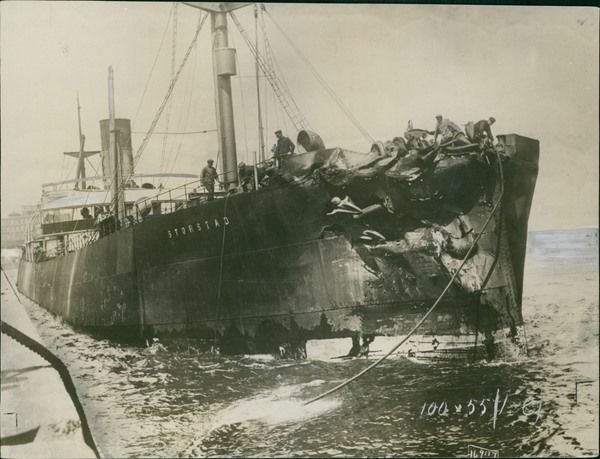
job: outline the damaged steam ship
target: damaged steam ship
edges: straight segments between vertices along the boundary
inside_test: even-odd
[[[238,169],[229,78],[235,74],[235,57],[227,41],[227,19],[240,4],[202,4],[212,22],[224,191],[209,200],[197,181],[166,190],[134,185],[145,176],[135,175],[129,120],[115,118],[112,103],[108,120],[101,121],[103,190],[85,186],[83,141],[79,152],[80,168],[75,190],[62,191],[54,184],[45,185],[41,211],[42,236],[26,243],[18,274],[18,289],[30,299],[79,328],[114,338],[195,337],[227,353],[276,353],[326,359],[355,348],[360,336],[380,352],[386,352],[421,319],[455,274],[455,280],[435,310],[397,354],[426,361],[460,358],[488,358],[522,349],[522,290],[528,219],[537,173],[539,141],[513,134],[479,138],[471,132],[437,136],[414,128],[390,142],[374,144],[368,153],[326,147],[318,135],[302,129],[296,137],[304,152]],[[241,189],[239,178],[250,177]],[[112,101],[112,76],[108,90]],[[69,218],[48,218],[60,214]]]

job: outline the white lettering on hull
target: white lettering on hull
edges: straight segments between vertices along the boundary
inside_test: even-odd
[[[211,221],[206,220],[204,221],[199,221],[179,227],[175,227],[167,230],[168,239],[174,239],[192,234],[197,232],[197,233],[216,230],[230,225],[230,220],[226,216],[219,219],[217,217]]]

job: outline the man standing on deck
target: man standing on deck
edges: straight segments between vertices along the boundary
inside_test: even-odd
[[[295,147],[294,143],[287,137],[283,136],[281,130],[276,130],[275,134],[277,138],[277,143],[273,147],[272,151],[274,155],[275,159],[277,159],[282,156],[290,154],[290,155],[294,153]]]
[[[218,175],[216,170],[213,166],[214,161],[211,159],[209,159],[206,166],[202,169],[200,180],[202,184],[206,189],[208,193],[208,201],[214,200],[214,185],[217,180]]]

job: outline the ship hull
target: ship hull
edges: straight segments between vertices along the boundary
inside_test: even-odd
[[[382,336],[402,336],[409,332],[436,300],[460,264],[460,255],[436,252],[432,229],[411,228],[397,245],[372,247],[362,243],[357,236],[366,228],[387,228],[388,220],[375,220],[360,223],[326,215],[334,193],[329,186],[286,184],[249,193],[243,193],[165,215],[158,215],[64,256],[37,263],[21,260],[17,285],[24,295],[76,326],[107,336],[141,339],[184,336],[199,339],[224,352],[306,352],[306,341],[367,335]],[[490,206],[476,200],[461,218],[478,235],[487,219],[491,219],[474,253],[434,312],[419,329],[419,335],[454,346],[472,339],[474,348],[481,346],[480,333],[489,343],[498,330],[510,330],[514,336],[523,322],[521,312],[522,274],[528,217],[537,169],[537,150],[516,147],[505,173],[507,186],[503,199],[502,211],[490,216]],[[457,221],[448,221],[444,228],[456,232]],[[519,161],[535,165],[535,170],[523,168]],[[495,352],[488,344],[488,357]]]

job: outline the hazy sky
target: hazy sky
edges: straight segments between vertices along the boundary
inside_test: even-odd
[[[433,129],[438,112],[461,124],[493,115],[497,120],[494,133],[516,133],[540,139],[541,148],[539,176],[529,228],[598,226],[598,12],[595,8],[462,6],[267,4],[267,9],[374,139],[386,140],[403,133],[409,119],[418,127]],[[87,149],[100,149],[99,120],[107,117],[106,77],[109,64],[114,66],[117,116],[133,119],[133,131],[145,133],[165,94],[170,76],[173,44],[173,3],[51,2],[5,2],[0,2],[2,216],[39,200],[40,184],[74,177],[76,159],[64,158],[61,152],[78,150],[76,92],[81,98],[83,128]],[[265,26],[277,63],[300,109],[327,145],[367,151],[370,145],[350,123],[267,16]],[[169,122],[172,132],[215,129],[214,103],[210,65],[210,21],[207,21],[173,94]],[[163,136],[155,136],[141,158],[138,172],[168,171],[198,173],[208,157],[216,157],[216,134],[170,136],[163,148]],[[241,161],[257,146],[256,97],[253,60],[236,28],[230,20],[230,44],[238,48],[240,78],[231,80],[235,99],[237,144]],[[193,36],[200,11],[181,4],[176,8],[177,28],[175,63],[179,64]],[[281,128],[292,137],[296,135],[264,82],[267,145],[273,144],[273,131]],[[236,12],[250,36],[255,37],[252,7]],[[156,130],[166,130],[166,110]],[[144,135],[134,134],[134,152]]]

